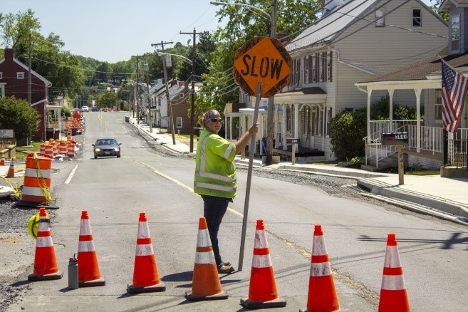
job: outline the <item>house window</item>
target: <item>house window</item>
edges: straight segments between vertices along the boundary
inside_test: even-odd
[[[309,58],[307,55],[304,59],[304,75],[303,80],[304,84],[310,83],[309,82]]]
[[[327,52],[322,52],[321,55],[322,66],[321,67],[321,80],[322,82],[326,82],[327,80]]]
[[[421,27],[422,25],[422,21],[421,10],[419,9],[413,9],[412,17],[412,23],[413,27]]]
[[[315,53],[315,78],[314,82],[319,82],[320,80],[320,55],[319,53]]]
[[[5,96],[4,93],[4,86],[2,85],[0,85],[0,98],[3,98]]]
[[[313,81],[314,62],[313,56],[309,55],[308,58],[309,59],[308,66],[309,67],[308,74],[308,83],[312,83]]]
[[[384,27],[385,25],[384,11],[380,9],[375,11],[375,27]]]
[[[327,117],[326,124],[326,135],[327,137],[331,137],[331,128],[332,112],[332,108],[327,108],[327,114],[326,119]]]
[[[288,106],[286,109],[286,129],[287,131],[291,131],[292,127],[291,109],[289,106]]]
[[[331,83],[333,81],[332,76],[332,70],[333,70],[332,66],[333,56],[333,52],[331,51],[329,51],[328,66],[328,79]]]
[[[451,18],[451,26],[450,24],[451,30],[451,50],[454,51],[459,51],[460,47],[460,15],[453,15]]]
[[[180,93],[179,96],[180,99],[183,99],[184,98],[184,94],[182,93]]]
[[[296,59],[296,64],[295,71],[296,69],[295,76],[295,85],[299,85],[300,81],[301,71],[301,59],[299,58],[300,59]]]
[[[0,79],[3,79],[3,74],[4,73],[0,72]]]
[[[442,90],[440,89],[436,89],[435,92],[435,97],[434,110],[435,108],[434,116],[434,120],[437,122],[441,122],[442,120]]]
[[[178,129],[182,128],[182,117],[177,117],[176,120],[176,126]]]
[[[24,79],[24,72],[17,72],[17,79]]]

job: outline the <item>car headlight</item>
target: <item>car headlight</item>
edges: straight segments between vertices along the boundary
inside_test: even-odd
[[[100,152],[102,150],[99,148],[95,148],[94,152],[95,151],[96,152]]]
[[[120,148],[114,148],[115,151],[118,152],[120,151]]]

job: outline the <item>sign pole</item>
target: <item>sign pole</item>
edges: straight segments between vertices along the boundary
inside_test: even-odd
[[[295,165],[295,159],[296,147],[296,143],[292,143],[292,165]]]
[[[255,135],[251,137],[249,148],[249,162],[247,179],[246,192],[245,198],[243,219],[241,241],[239,258],[238,271],[242,271],[244,254],[245,243],[246,231],[248,215],[249,202],[251,183],[252,171],[254,154],[255,142],[256,137]],[[262,91],[262,83],[258,81],[257,87],[257,91],[255,105],[253,121],[253,125],[257,124],[258,117],[259,103],[261,99]]]
[[[398,167],[399,181],[399,185],[403,185],[404,183],[404,155],[403,151],[404,147],[403,145],[398,145]]]

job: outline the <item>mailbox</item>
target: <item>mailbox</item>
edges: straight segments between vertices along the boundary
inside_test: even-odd
[[[389,133],[383,133],[382,136],[382,145],[388,145],[399,146],[397,145],[407,146],[408,144],[408,132],[393,132]]]
[[[301,141],[300,140],[299,138],[287,138],[286,141],[287,139],[287,144],[297,144]]]

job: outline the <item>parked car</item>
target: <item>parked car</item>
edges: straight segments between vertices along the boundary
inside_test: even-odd
[[[97,106],[93,106],[91,110],[92,112],[96,112],[99,111],[98,107]]]
[[[82,106],[81,108],[82,112],[89,112],[89,107],[87,106]]]
[[[105,156],[115,156],[120,159],[121,154],[121,150],[120,145],[123,143],[118,143],[116,139],[112,138],[100,138],[96,140],[96,142],[92,145],[94,148],[94,158],[97,159],[98,157]]]

